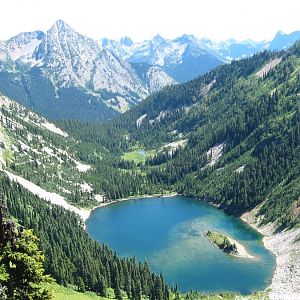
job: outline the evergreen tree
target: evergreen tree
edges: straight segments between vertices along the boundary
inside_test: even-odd
[[[20,227],[17,228],[13,222],[7,218],[3,201],[0,205],[0,282],[1,286],[6,288],[5,292],[8,299],[51,299],[50,292],[46,289],[40,287],[42,283],[51,281],[49,276],[44,275],[44,269],[43,267],[44,257],[39,249],[38,240],[31,230],[24,230]]]

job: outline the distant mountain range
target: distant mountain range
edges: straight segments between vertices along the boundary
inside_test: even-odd
[[[165,73],[160,66],[150,66],[141,70],[144,74],[138,74],[131,64],[108,49],[102,47],[95,41],[76,32],[60,19],[46,33],[36,32],[22,33],[0,44],[0,91],[36,111],[40,112],[53,119],[86,119],[98,121],[102,121],[114,115],[116,111],[124,112],[150,94],[167,85],[177,82]]]
[[[177,81],[182,82],[190,80],[225,62],[227,62],[214,51],[200,44],[198,39],[191,35],[184,35],[181,37],[171,40],[165,39],[158,35],[151,40],[138,43],[133,43],[131,39],[127,37],[123,38],[119,41],[103,39],[100,42],[103,47],[109,49],[130,63],[146,63],[152,65],[157,65],[163,68],[167,74],[176,79]]]
[[[256,42],[251,40],[239,41],[232,39],[219,42],[204,38],[200,39],[192,35],[185,34],[180,37],[173,39],[165,39],[157,34],[153,39],[135,43],[128,37],[123,37],[118,41],[105,38],[99,41],[102,46],[109,49],[130,63],[146,63],[163,67],[166,73],[180,82],[184,82],[192,79],[209,71],[213,68],[219,65],[230,61],[247,57],[264,50],[280,50],[287,49],[300,39],[300,31],[295,31],[290,34],[286,34],[281,31],[277,33],[272,41],[264,41]]]
[[[167,85],[188,81],[206,72],[219,65],[254,54],[265,49],[280,50],[288,48],[300,37],[300,31],[294,32],[288,35],[279,32],[272,41],[254,42],[249,40],[241,42],[230,40],[223,42],[215,42],[208,39],[199,39],[191,35],[184,35],[173,40],[165,39],[158,35],[151,40],[135,43],[127,36],[118,41],[112,40],[106,38],[96,41],[78,33],[59,19],[46,33],[39,31],[22,33],[6,41],[0,41],[0,92],[12,98],[33,110],[41,113],[50,119],[77,119],[93,121],[104,121],[118,113],[126,111],[152,93],[160,90]]]

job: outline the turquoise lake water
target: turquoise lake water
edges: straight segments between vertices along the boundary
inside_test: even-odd
[[[184,292],[192,289],[205,292],[236,291],[245,294],[266,288],[270,283],[275,267],[275,257],[267,249],[263,247],[262,236],[239,219],[225,214],[224,212],[206,203],[186,197],[178,196],[166,198],[156,198],[128,200],[94,210],[87,221],[86,226],[88,232],[92,238],[108,245],[121,256],[134,256],[140,260],[147,260],[152,270],[156,272],[162,272],[169,284],[177,283],[180,290]],[[222,252],[204,236],[207,230],[216,230],[239,241],[255,259],[236,258]]]

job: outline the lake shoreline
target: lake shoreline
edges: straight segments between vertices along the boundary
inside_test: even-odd
[[[300,299],[300,289],[299,291],[300,282],[300,228],[288,230],[284,230],[276,234],[274,224],[270,223],[266,225],[260,226],[260,222],[263,217],[257,217],[257,213],[261,205],[260,205],[251,211],[243,214],[240,219],[264,236],[263,237],[263,241],[264,247],[273,253],[276,258],[276,266],[270,286],[266,289],[271,289],[269,296],[270,300],[292,300]],[[297,237],[299,241],[296,241]]]
[[[86,226],[86,222],[87,220],[90,216],[93,211],[99,208],[101,208],[111,205],[126,201],[133,200],[139,200],[155,198],[159,197],[162,198],[173,197],[181,195],[175,192],[174,193],[166,194],[157,194],[149,195],[133,196],[126,198],[122,198],[117,200],[113,200],[108,202],[103,202],[96,206],[90,209],[82,209],[85,213],[84,218],[81,214],[80,216],[82,219],[84,223],[84,229]]]
[[[293,300],[300,299],[300,290],[299,292],[300,281],[300,228],[296,229],[286,230],[276,233],[275,224],[271,223],[261,226],[260,223],[264,216],[256,216],[262,204],[260,204],[251,211],[245,213],[239,218],[244,222],[262,235],[263,237],[262,241],[265,248],[272,252],[276,259],[276,266],[272,278],[271,283],[266,290],[270,289],[269,296],[270,300]],[[206,202],[218,208],[219,206],[211,202]],[[297,242],[294,241],[298,238]]]
[[[300,284],[300,250],[298,250],[299,258],[296,262],[293,254],[297,249],[300,249],[300,240],[299,242],[292,244],[296,236],[300,236],[300,229],[289,231],[285,231],[275,234],[274,231],[274,225],[270,224],[265,226],[259,226],[259,219],[255,216],[259,208],[255,208],[254,210],[245,213],[239,218],[258,232],[263,235],[263,241],[264,247],[273,253],[276,258],[276,265],[270,286],[266,289],[271,289],[269,296],[271,300],[279,300],[300,299],[300,293],[297,289]],[[103,203],[89,210],[88,216],[84,221],[84,227],[86,227],[86,221],[95,209],[100,208],[120,202],[137,199],[143,200],[158,197],[171,197],[178,196],[178,193],[172,193],[163,195],[160,194],[152,195],[134,196],[130,197]],[[219,207],[211,202],[202,201],[204,202],[217,207]],[[195,198],[195,200],[201,201],[201,200]],[[296,272],[292,270],[296,268]]]

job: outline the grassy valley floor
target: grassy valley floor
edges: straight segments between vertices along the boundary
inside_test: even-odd
[[[171,297],[172,300],[221,300],[219,299],[226,300],[268,300],[269,298],[267,292],[263,291],[264,292],[258,292],[248,296],[241,296],[233,293],[213,294],[200,294],[196,292],[192,292],[188,294],[183,295],[183,294],[178,295],[172,294]],[[75,291],[70,287],[64,287],[54,283],[55,284],[47,285],[52,292],[53,300],[112,300],[117,299],[113,295],[113,291],[108,291],[108,297],[101,297],[94,293],[90,292],[85,292],[83,293]],[[147,300],[146,298],[142,300]]]

